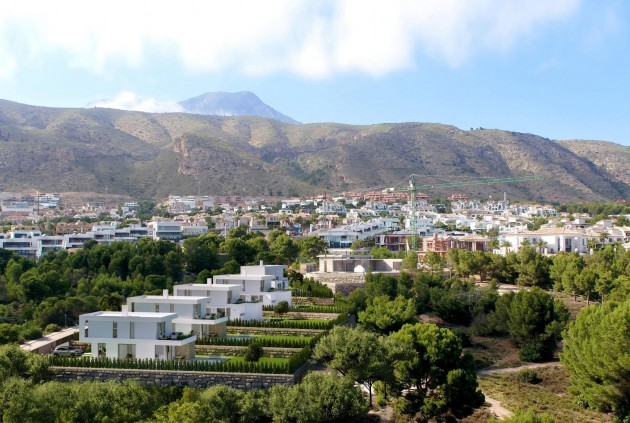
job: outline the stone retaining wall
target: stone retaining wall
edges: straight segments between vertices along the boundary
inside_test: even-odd
[[[234,346],[212,345],[196,345],[196,351],[198,354],[202,354],[224,356],[242,356],[246,348],[245,346]],[[288,358],[302,350],[299,348],[290,348],[268,347],[263,347],[263,357],[282,358]]]
[[[334,298],[327,298],[307,297],[294,296],[292,299],[292,305],[315,305],[330,306],[334,305]]]
[[[314,273],[306,275],[327,286],[335,293],[341,293],[346,295],[356,289],[365,287],[365,273],[356,273],[336,272],[334,273]]]
[[[253,327],[248,327],[228,326],[228,333],[233,334],[241,333],[239,334],[258,335],[274,335],[297,336],[315,336],[325,331],[324,330],[312,329],[301,329],[279,328]]]
[[[136,381],[145,386],[157,386],[161,387],[178,386],[186,386],[200,388],[206,388],[217,385],[224,385],[243,390],[269,388],[275,385],[292,385],[303,376],[302,368],[294,375],[260,374],[209,372],[192,372],[157,370],[115,369],[99,369],[68,367],[50,367],[55,376],[54,380],[61,382],[110,381],[110,380],[121,381],[131,380]]]

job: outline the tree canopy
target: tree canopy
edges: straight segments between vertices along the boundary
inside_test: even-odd
[[[619,421],[626,422],[630,417],[630,335],[630,298],[621,303],[611,301],[601,306],[591,306],[580,311],[575,322],[571,323],[565,333],[564,348],[560,359],[570,373],[571,390],[581,404],[606,412],[614,412]]]

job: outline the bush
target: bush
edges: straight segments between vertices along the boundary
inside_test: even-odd
[[[259,344],[255,342],[251,342],[247,347],[244,353],[244,360],[248,362],[258,362],[263,354],[263,347]]]
[[[538,376],[537,371],[530,369],[525,369],[517,372],[511,375],[512,379],[519,383],[532,384],[537,384],[541,382],[541,380]]]
[[[41,329],[37,326],[29,323],[30,324],[23,324],[20,333],[21,337],[25,339],[26,340],[32,340],[40,338],[44,335]]]
[[[52,322],[45,327],[44,332],[45,333],[47,334],[57,332],[61,330],[61,326]]]
[[[534,340],[529,342],[522,345],[519,351],[519,357],[522,361],[529,362],[541,362],[549,360],[553,358],[553,350],[556,342],[550,341],[544,342],[540,340]]]
[[[299,280],[299,278],[290,279],[289,280],[291,288],[293,289],[293,295],[298,296],[322,298],[334,298],[334,294],[332,290],[326,286],[318,282],[311,278],[304,278],[303,280]]]
[[[275,307],[274,311],[277,315],[281,316],[287,313],[290,309],[289,303],[286,301],[280,301]]]
[[[452,330],[453,332],[459,339],[461,343],[462,347],[468,347],[472,346],[472,340],[470,334],[466,330],[459,328],[457,328]]]

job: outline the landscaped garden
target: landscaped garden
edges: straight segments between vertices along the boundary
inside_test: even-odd
[[[343,307],[335,306],[302,305],[288,309],[307,313],[330,314],[332,319],[317,319],[293,318],[289,315],[279,318],[266,318],[262,320],[234,320],[227,323],[230,334],[222,338],[213,336],[198,339],[196,343],[196,360],[161,360],[129,358],[125,359],[99,358],[88,356],[82,358],[50,357],[50,365],[62,367],[107,368],[158,370],[285,374],[292,374],[306,364],[310,358],[312,349],[322,335],[336,325],[345,322],[348,316]],[[260,357],[252,361],[247,359],[246,352],[253,344],[261,348]]]

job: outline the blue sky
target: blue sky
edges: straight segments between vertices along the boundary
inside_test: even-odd
[[[462,0],[240,1],[125,1],[91,2],[70,0],[59,2],[24,0],[3,5],[0,15],[0,98],[29,104],[56,107],[83,107],[96,100],[113,107],[151,111],[177,111],[176,102],[210,91],[254,91],[265,103],[302,122],[337,122],[357,124],[388,122],[439,122],[463,128],[481,127],[533,133],[553,139],[598,139],[630,146],[630,3],[622,0]]]

